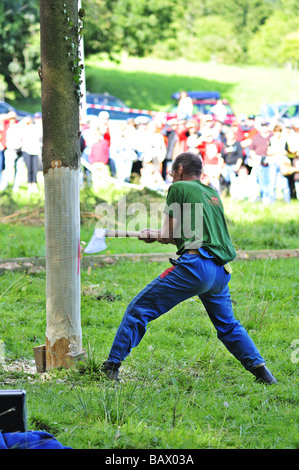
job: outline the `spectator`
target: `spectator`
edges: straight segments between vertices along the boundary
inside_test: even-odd
[[[110,157],[115,163],[116,173],[116,177],[120,180],[126,182],[130,182],[130,179],[133,163],[137,158],[136,152],[134,150],[134,146],[133,141],[131,137],[131,127],[128,123],[121,127],[117,133],[113,136],[111,140],[110,151]]]
[[[177,114],[177,118],[178,120],[187,119],[191,118],[193,115],[193,105],[192,98],[188,96],[187,92],[183,90],[180,94],[180,97],[178,103]]]
[[[218,99],[215,105],[210,108],[210,113],[211,113],[217,117],[215,118],[221,122],[225,122],[227,114],[227,110],[226,107],[223,102],[222,99]]]
[[[109,149],[110,148],[111,140],[111,136],[110,132],[109,123],[110,116],[108,112],[106,111],[101,111],[98,116],[99,125],[103,131],[104,132],[103,136],[104,140],[106,140],[108,144]],[[109,156],[108,165],[110,170],[111,176],[115,177],[116,173],[116,169],[114,160]]]
[[[292,126],[286,126],[286,148],[288,157],[292,160],[294,158],[299,156],[299,124],[295,124]]]
[[[109,144],[108,140],[104,137],[107,130],[106,125],[100,126],[99,124],[97,137],[98,137],[97,141],[92,145],[89,157],[89,161],[92,167],[92,179],[94,187],[97,188],[101,180],[107,179],[110,175],[109,166],[108,164],[109,160]]]
[[[4,131],[6,131],[5,138],[5,143],[4,158],[5,168],[2,174],[2,178],[0,186],[0,190],[4,189],[10,184],[14,185],[16,175],[17,171],[17,161],[21,155],[21,144],[20,127],[16,117],[16,112],[11,112],[7,114],[7,118],[4,122]],[[13,188],[14,190],[18,189],[15,185]]]
[[[177,153],[182,153],[186,151],[187,149],[187,144],[188,132],[186,126],[186,120],[181,119],[181,120],[178,121],[177,133],[178,139]]]
[[[1,186],[2,173],[5,167],[4,156],[5,144],[5,140],[4,123],[2,119],[0,122],[0,184]]]
[[[152,162],[149,162],[146,166],[141,169],[141,173],[140,184],[142,187],[146,187],[152,190],[157,191],[164,190],[167,186],[160,173]]]
[[[42,119],[42,115],[40,112],[36,112],[34,115],[33,119],[39,142],[39,146],[38,163],[38,172],[43,170],[42,157],[42,148],[43,136]]]
[[[140,171],[143,165],[143,162],[151,161],[151,132],[149,128],[149,123],[150,119],[146,116],[140,116],[135,119],[136,131],[134,135],[134,149],[137,155],[137,161],[134,163],[132,171],[140,175],[141,173]]]
[[[35,193],[38,191],[37,184],[38,158],[41,150],[40,143],[40,135],[38,131],[38,127],[33,121],[32,117],[25,117],[21,122],[21,148],[23,157],[27,168],[28,174],[28,193]]]
[[[198,130],[197,126],[197,122],[192,120],[193,121],[189,121],[186,123],[187,135],[187,150],[195,154],[199,154],[199,151],[198,146],[200,142],[199,139],[199,135],[197,131]]]
[[[221,191],[226,188],[228,193],[229,193],[231,185],[233,185],[234,181],[236,178],[239,170],[244,161],[242,148],[240,142],[237,141],[234,130],[231,127],[226,133],[225,137],[226,137],[224,145],[222,146],[221,153],[220,166],[222,167],[221,172],[222,178]]]
[[[215,140],[219,140],[218,141],[223,143],[225,140],[225,134],[227,130],[227,125],[222,122],[218,120],[217,119],[214,123],[212,128],[213,132],[213,136]]]
[[[165,181],[171,181],[169,178],[169,173],[171,170],[172,165],[172,161],[175,159],[178,154],[178,143],[179,141],[177,131],[178,125],[178,121],[175,119],[171,119],[165,126],[161,131],[162,135],[166,137],[166,149],[165,158],[162,165],[162,176]]]
[[[267,122],[263,121],[258,128],[258,133],[253,136],[252,142],[249,148],[250,150],[250,159],[248,163],[251,168],[251,173],[257,182],[258,183],[260,195],[264,203],[270,203],[270,186],[269,167],[266,161],[267,150],[272,133]]]
[[[295,122],[291,130],[286,137],[286,146],[287,154],[293,168],[293,173],[288,176],[289,181],[291,185],[295,190],[295,194],[299,202],[299,124]]]
[[[266,160],[269,166],[270,190],[270,202],[274,202],[276,199],[276,192],[277,182],[279,182],[283,193],[283,198],[285,202],[290,202],[291,198],[291,193],[288,178],[282,174],[280,168],[287,158],[286,139],[283,133],[283,129],[280,125],[276,125],[273,130],[273,135],[270,139],[267,151],[267,158]]]
[[[97,117],[93,115],[92,116],[88,116],[86,124],[81,123],[82,135],[84,141],[84,145],[80,148],[83,148],[83,152],[82,156],[85,160],[89,162],[89,157],[92,145],[96,142],[98,141],[99,122]]]
[[[150,139],[151,143],[150,154],[147,161],[153,163],[156,170],[160,173],[162,172],[162,164],[165,158],[166,152],[166,147],[163,135],[161,133],[160,122],[155,120],[149,124],[149,129],[151,133]]]
[[[244,139],[244,131],[242,126],[239,120],[238,119],[234,119],[230,127],[227,129],[232,129],[234,133],[235,137],[235,139],[239,142],[243,141]]]
[[[211,133],[211,129],[213,129],[214,124],[214,120],[212,115],[211,114],[207,114],[202,116],[200,124],[200,129],[199,129],[201,137],[204,138],[207,134],[210,135]]]
[[[299,156],[298,156],[294,158],[292,164],[294,168],[295,166],[296,172],[294,172],[293,177],[295,189],[296,195],[298,201],[299,203]]]
[[[202,156],[203,164],[203,175],[208,176],[209,185],[214,188],[218,192],[220,192],[220,184],[219,179],[221,170],[220,161],[221,151],[223,144],[217,140],[215,140],[213,136],[213,131],[211,127],[209,133],[205,131],[205,135],[199,139],[200,143],[198,147],[200,155]]]
[[[255,183],[252,179],[252,177],[249,173],[248,168],[243,164],[238,171],[238,175],[233,181],[230,188],[230,195],[232,199],[239,200],[245,200],[254,201],[257,190]]]
[[[244,162],[244,163],[247,167],[250,174],[251,168],[249,165],[250,153],[250,145],[252,144],[252,140],[254,136],[258,133],[258,131],[255,125],[255,115],[251,114],[247,116],[247,118],[241,125],[241,127],[243,134],[242,138],[240,139],[237,138],[240,142],[243,149],[243,153],[245,157]]]

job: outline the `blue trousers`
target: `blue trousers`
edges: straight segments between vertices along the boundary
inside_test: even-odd
[[[145,287],[130,303],[127,308],[116,334],[111,349],[108,360],[117,363],[122,362],[128,355],[133,347],[137,346],[146,332],[147,324],[168,311],[181,302],[193,296],[198,296],[202,302],[211,320],[217,331],[217,335],[226,347],[242,364],[247,370],[251,371],[257,366],[265,362],[244,327],[234,317],[228,285],[231,275],[226,272],[223,266],[217,265],[212,258],[205,258],[199,255],[185,253],[177,260],[177,264],[169,268]]]

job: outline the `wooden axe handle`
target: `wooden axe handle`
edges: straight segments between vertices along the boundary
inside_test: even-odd
[[[133,237],[138,238],[140,234],[140,232],[138,231],[134,231],[116,230],[107,230],[106,233],[106,237],[118,238]]]

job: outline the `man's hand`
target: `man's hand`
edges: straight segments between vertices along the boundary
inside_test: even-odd
[[[157,230],[149,228],[141,230],[138,238],[143,241],[147,243],[151,243],[155,241],[164,244],[168,244],[170,243],[175,245],[176,243],[173,237],[174,229],[178,221],[172,217],[165,215],[165,216],[162,228]]]

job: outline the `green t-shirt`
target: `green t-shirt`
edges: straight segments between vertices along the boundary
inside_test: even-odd
[[[168,191],[164,213],[168,214],[179,221],[174,237],[179,255],[183,254],[186,249],[190,249],[203,248],[218,261],[223,265],[231,261],[236,257],[236,253],[231,241],[226,224],[222,203],[216,191],[210,187],[203,184],[198,180],[192,180],[190,181],[179,181],[172,184]]]

